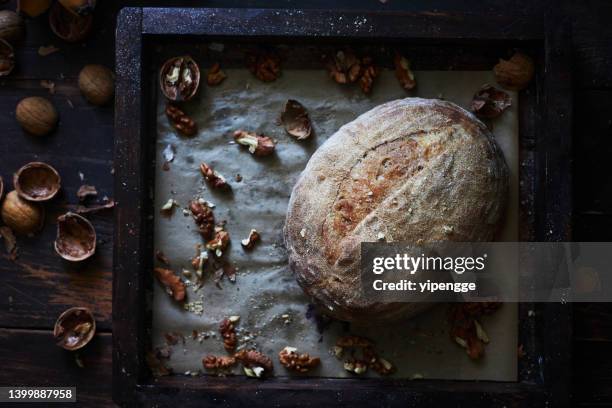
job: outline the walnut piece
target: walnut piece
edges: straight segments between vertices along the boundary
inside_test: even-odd
[[[233,352],[236,348],[237,344],[237,338],[235,330],[234,322],[232,322],[229,318],[225,318],[221,323],[219,327],[219,331],[222,337],[225,350],[229,352]]]
[[[379,68],[375,67],[371,58],[367,57],[362,59],[362,71],[361,75],[359,79],[359,85],[363,92],[367,94],[371,92],[372,86],[375,79],[379,73]]]
[[[269,357],[262,353],[258,351],[254,350],[241,350],[233,356],[239,361],[247,368],[263,368],[263,373],[257,376],[259,377],[263,374],[270,374],[273,370],[273,365],[272,361]]]
[[[361,75],[361,61],[352,52],[347,50],[348,51],[338,51],[332,59],[328,63],[328,68],[330,75],[330,77],[340,84],[344,84],[356,82]]]
[[[213,238],[206,243],[206,248],[209,250],[214,252],[215,256],[219,258],[223,255],[223,251],[227,248],[230,240],[229,233],[221,227],[217,226],[215,229],[215,234]]]
[[[200,202],[200,200],[192,200],[189,205],[190,210],[195,223],[197,226],[200,233],[204,239],[209,239],[213,236],[214,228],[214,216],[212,210],[204,203]]]
[[[248,237],[247,238],[242,240],[241,244],[244,248],[249,250],[253,248],[255,245],[260,239],[260,234],[255,229],[251,229]]]
[[[500,59],[498,64],[495,65],[494,72],[497,82],[504,88],[510,90],[519,91],[525,89],[533,78],[535,70],[533,60],[528,56],[517,51],[509,60]]]
[[[290,370],[303,373],[307,372],[316,367],[320,364],[320,358],[316,357],[314,358],[309,356],[309,354],[305,353],[298,354],[297,350],[296,348],[287,346],[279,352],[279,360],[282,365],[286,368]]]
[[[392,373],[395,369],[392,363],[383,358],[379,357],[374,347],[374,343],[367,338],[356,336],[344,336],[337,339],[334,349],[334,353],[337,358],[342,358],[345,348],[351,349],[350,358],[344,362],[344,369],[358,375],[366,372],[369,367],[381,375],[387,375]],[[360,354],[360,357],[355,356]]]
[[[247,67],[251,73],[264,82],[271,82],[276,80],[280,75],[280,59],[275,53],[258,53],[256,54],[250,54],[247,58]]]
[[[490,314],[496,311],[502,304],[498,302],[476,302],[472,303],[463,303],[453,305],[449,311],[448,320],[452,327],[449,332],[450,336],[457,344],[466,349],[468,356],[473,359],[479,359],[485,352],[485,344],[489,343],[489,338],[478,320],[481,316]]]
[[[234,139],[239,145],[247,146],[250,153],[256,156],[267,156],[273,153],[275,149],[275,143],[271,138],[264,135],[257,135],[256,133],[243,130],[238,130],[234,132]]]
[[[373,343],[368,339],[363,337],[358,336],[354,336],[343,336],[337,339],[336,346],[344,348],[361,348],[372,347]]]
[[[223,189],[229,187],[229,185],[224,177],[210,166],[203,162],[200,165],[200,170],[206,181],[212,188],[219,189]]]
[[[497,117],[512,105],[512,98],[505,92],[495,88],[491,85],[485,84],[474,96],[471,105],[471,110],[478,116],[482,118],[487,118],[491,119]]]
[[[156,259],[161,263],[166,266],[170,266],[170,261],[168,257],[160,250],[157,250],[155,253]]]
[[[207,74],[207,84],[210,86],[214,86],[219,84],[224,81],[227,77],[227,76],[220,68],[220,64],[218,63],[214,63],[209,70]]]
[[[208,355],[203,358],[202,362],[204,367],[209,370],[220,369],[227,369],[234,366],[236,363],[236,359],[231,356],[220,356]]]
[[[176,302],[180,302],[184,301],[186,292],[185,286],[178,276],[171,270],[163,268],[154,268],[154,273],[159,282],[165,287],[166,291]]]
[[[415,77],[411,70],[409,60],[408,60],[400,54],[396,52],[394,59],[395,70],[396,76],[401,86],[406,90],[412,90],[416,85]]]
[[[180,133],[185,136],[193,136],[197,133],[198,129],[196,124],[194,120],[177,107],[171,104],[167,104],[165,112],[171,125]]]
[[[280,118],[280,122],[284,127],[286,132],[298,140],[303,140],[309,138],[312,132],[312,124],[306,109],[301,103],[296,100],[289,99],[286,103],[284,109],[281,113]]]

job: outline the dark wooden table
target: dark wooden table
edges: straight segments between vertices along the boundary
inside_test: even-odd
[[[0,125],[2,141],[0,145],[0,171],[10,191],[13,172],[28,161],[40,160],[53,164],[62,175],[63,190],[47,207],[47,223],[39,236],[19,240],[19,257],[15,262],[0,248],[0,363],[0,385],[77,385],[79,402],[86,406],[111,405],[111,321],[113,220],[111,210],[89,216],[98,233],[98,249],[93,259],[78,268],[64,262],[54,253],[55,217],[77,204],[76,191],[83,181],[96,186],[100,197],[113,195],[113,107],[92,107],[81,97],[77,85],[77,74],[84,64],[98,63],[114,67],[114,26],[119,2],[100,1],[96,11],[94,33],[84,44],[70,45],[54,37],[44,17],[27,21],[27,37],[17,50],[18,68],[10,77],[0,80]],[[578,241],[609,241],[612,229],[612,179],[607,168],[612,150],[612,1],[575,0],[568,11],[573,16],[574,96],[575,113],[574,146],[574,239]],[[575,406],[612,406],[612,306],[605,304],[577,304],[574,308],[573,369],[572,395]],[[468,11],[474,7],[528,14],[539,12],[537,2],[521,0],[505,1],[494,0],[464,1],[458,6],[447,0],[419,1],[388,0],[385,5],[377,0],[341,0],[333,3],[340,8],[403,10],[422,7],[423,2],[434,11],[459,10]],[[54,345],[51,330],[58,315],[65,309],[75,305],[91,307],[98,321],[98,333],[92,343],[78,354],[83,366],[77,364],[77,355],[66,352]],[[24,134],[14,119],[15,106],[22,97],[42,94],[52,99],[61,116],[58,130],[48,137],[37,138]],[[328,8],[329,2],[324,0],[219,1],[197,2],[200,6],[223,7],[281,7]],[[128,1],[122,5],[193,5],[189,2]],[[61,51],[45,57],[38,56],[38,48],[50,44],[58,46]],[[56,82],[56,93],[52,95],[39,84],[42,79]],[[15,10],[15,2],[11,1],[3,7]]]

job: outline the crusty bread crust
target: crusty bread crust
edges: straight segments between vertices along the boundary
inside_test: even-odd
[[[387,241],[434,242],[443,240],[470,241],[492,241],[504,214],[508,190],[508,170],[502,153],[488,129],[472,114],[450,102],[417,98],[406,98],[385,103],[365,113],[342,127],[315,152],[297,181],[290,199],[284,231],[290,266],[302,288],[332,316],[342,320],[363,322],[392,319],[413,314],[422,309],[421,305],[406,303],[377,303],[360,296],[359,255],[361,242],[373,242],[383,237]]]

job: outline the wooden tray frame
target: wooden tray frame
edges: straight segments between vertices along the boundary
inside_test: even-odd
[[[552,2],[545,16],[509,16],[479,12],[458,14],[425,12],[371,12],[303,10],[239,9],[124,8],[118,16],[116,50],[117,87],[115,131],[115,196],[116,200],[113,295],[113,399],[118,405],[241,406],[370,406],[468,406],[472,408],[498,406],[569,406],[570,400],[571,306],[555,304],[519,304],[520,339],[527,356],[519,361],[519,378],[516,382],[368,379],[275,378],[259,381],[238,377],[223,378],[174,376],[157,379],[151,378],[144,357],[150,336],[150,323],[146,308],[146,292],[150,289],[153,254],[152,210],[156,100],[150,77],[150,50],[156,41],[171,39],[204,39],[284,41],[299,39],[310,41],[364,41],[389,42],[412,47],[410,57],[422,69],[438,69],[446,63],[455,69],[490,69],[495,60],[491,55],[504,56],[506,50],[513,47],[528,48],[536,60],[537,77],[527,90],[520,93],[519,125],[520,143],[520,238],[525,241],[564,241],[570,239],[571,205],[571,154],[572,108],[569,22],[558,2]]]

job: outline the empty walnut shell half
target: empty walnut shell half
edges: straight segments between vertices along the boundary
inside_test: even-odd
[[[57,171],[51,166],[42,162],[31,162],[20,168],[14,176],[13,180],[15,188],[19,195],[23,198],[30,201],[47,201],[54,197],[60,189],[61,179]]]
[[[93,15],[79,16],[74,14],[68,10],[57,1],[51,8],[49,15],[49,23],[52,30],[58,37],[67,42],[78,42],[83,40],[88,36],[92,29],[93,23]]]
[[[75,213],[69,212],[57,218],[57,236],[54,244],[56,252],[65,260],[76,262],[85,260],[90,257],[95,253],[96,245],[96,233],[94,228],[88,220]]]
[[[166,61],[163,65],[160,71],[160,85],[162,92],[166,98],[172,101],[187,101],[193,98],[196,94],[198,90],[200,79],[200,71],[196,62],[189,55],[185,55],[172,58]]]
[[[96,329],[96,322],[92,313],[88,308],[82,307],[73,307],[63,312],[56,321],[54,328],[54,337],[58,340],[57,345],[67,350],[73,351],[81,348],[88,344],[94,336]]]
[[[8,75],[12,72],[15,66],[15,58],[13,48],[6,40],[0,39],[0,77]]]
[[[307,139],[312,134],[312,125],[306,109],[299,101],[289,99],[286,103],[280,118],[286,132],[293,136],[299,140]]]

